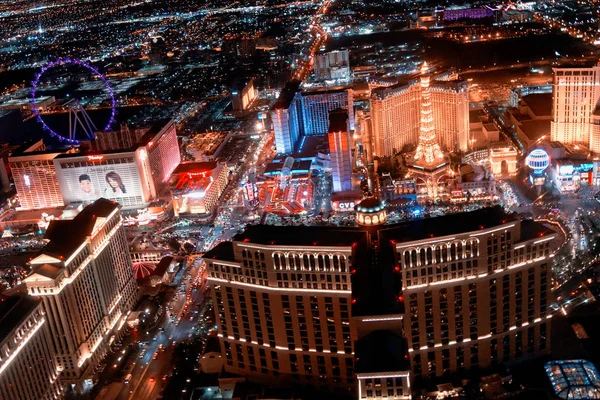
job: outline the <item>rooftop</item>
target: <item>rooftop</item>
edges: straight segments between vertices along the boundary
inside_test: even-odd
[[[297,80],[293,80],[286,83],[286,84],[280,93],[279,97],[272,107],[272,110],[281,109],[288,109],[296,93],[300,90],[300,86],[301,82]]]
[[[356,211],[361,212],[379,212],[385,208],[384,203],[378,199],[374,197],[370,197],[362,200],[355,208]]]
[[[600,399],[600,376],[596,368],[591,362],[584,360],[565,360],[563,361],[553,361],[546,363],[545,370],[548,377],[557,396],[562,399]]]
[[[348,129],[347,123],[348,119],[348,114],[346,110],[334,110],[329,113],[329,133],[336,132],[346,132]]]
[[[159,120],[153,124],[151,128],[144,134],[140,140],[140,144],[146,145],[159,133],[165,128],[169,125],[172,120],[166,118]]]
[[[545,135],[549,135],[551,127],[551,122],[548,118],[547,120],[525,120],[521,121],[521,129],[528,139],[533,141],[538,139]]]
[[[72,253],[76,251],[86,238],[92,234],[98,218],[107,218],[113,211],[119,207],[118,203],[102,198],[101,198],[85,208],[72,220],[53,220],[51,221],[45,234],[45,239],[49,239],[49,243],[40,251],[44,254],[48,254],[60,259],[67,259]]]
[[[311,160],[294,160],[294,163],[290,171],[293,174],[304,174],[309,173],[312,162]],[[281,173],[282,167],[283,169],[284,163],[282,162],[270,162],[266,167],[264,173],[266,175],[275,175]]]
[[[370,333],[357,341],[355,355],[356,360],[355,372],[359,374],[362,373],[373,373],[395,371],[406,371],[410,370],[410,364],[407,359],[407,350],[406,343],[402,336],[389,331],[379,330]]]
[[[382,237],[399,242],[420,240],[434,236],[439,237],[476,231],[512,222],[517,220],[515,216],[507,213],[499,206],[495,206],[462,213],[447,215],[433,218],[429,218],[392,225],[383,226],[379,233]]]
[[[9,296],[9,297],[0,295],[0,343],[7,339],[11,332],[23,322],[38,305],[41,300],[28,296]]]
[[[172,174],[191,173],[200,172],[211,171],[216,168],[217,164],[216,162],[181,162],[176,168]]]
[[[317,88],[306,90],[302,90],[302,93],[301,91],[303,97],[315,95],[319,95],[331,93],[343,93],[352,87],[340,86],[338,87],[327,87]]]
[[[252,225],[247,227],[244,232],[234,236],[233,241],[246,242],[267,245],[277,245],[284,246],[288,245],[303,246],[351,246],[353,242],[357,242],[365,237],[365,232],[353,228],[331,227],[324,228],[318,227],[288,226],[260,225]]]
[[[164,256],[160,261],[154,270],[153,270],[151,275],[158,276],[163,276],[168,269],[172,262],[174,258],[171,256]]]
[[[204,254],[203,258],[208,259],[216,259],[224,261],[235,261],[233,246],[233,242],[228,241],[220,242],[220,243]]]
[[[552,112],[552,93],[534,93],[522,97],[522,101],[528,106],[536,117],[550,116]]]

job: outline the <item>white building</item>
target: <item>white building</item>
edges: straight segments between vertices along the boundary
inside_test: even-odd
[[[496,207],[406,223],[385,225],[385,205],[370,197],[356,207],[364,226],[354,228],[253,225],[230,241],[221,243],[205,255],[215,310],[217,329],[226,371],[269,383],[293,382],[325,391],[351,390],[357,399],[410,398],[411,380],[414,375],[437,376],[464,368],[486,367],[544,353],[550,348],[551,288],[550,265],[556,233],[535,221],[522,221]]]
[[[90,203],[102,197],[108,199],[116,201],[123,207],[132,208],[140,208],[145,206],[157,196],[151,171],[160,169],[160,162],[156,161],[152,168],[147,149],[141,146],[127,151],[115,151],[93,154],[62,154],[55,157],[53,161],[59,185],[65,204],[76,202]]]
[[[313,69],[317,80],[350,80],[350,72],[349,53],[347,49],[344,50],[339,50],[318,54],[315,56]]]
[[[137,286],[128,249],[125,231],[117,202],[100,199],[87,207],[72,220],[55,220],[50,223],[45,237],[50,241],[30,263],[33,271],[24,281],[30,296],[40,297],[49,328],[53,350],[56,354],[63,384],[70,384],[80,390],[86,381],[92,377],[94,369],[106,354],[112,341],[119,339],[128,314],[137,301]]]
[[[0,304],[0,399],[39,400],[52,400],[62,398],[62,390],[60,386],[58,365],[51,338],[49,322],[40,305],[41,300],[26,296],[2,297]]]
[[[551,140],[567,144],[578,143],[584,144],[594,153],[600,153],[600,114],[597,105],[600,98],[600,64],[590,68],[554,68],[553,99],[551,130]]]

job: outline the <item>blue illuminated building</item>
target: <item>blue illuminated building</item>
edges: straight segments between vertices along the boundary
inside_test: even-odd
[[[596,368],[591,362],[584,360],[565,360],[563,361],[554,361],[546,363],[544,368],[556,395],[561,399],[600,399],[600,376]]]
[[[533,170],[534,174],[540,175],[550,164],[550,158],[547,152],[541,149],[533,149],[527,157],[526,160],[527,165]]]
[[[274,130],[276,150],[278,154],[290,154],[297,150],[301,139],[307,136],[319,136],[328,134],[329,122],[329,113],[334,110],[339,109],[347,110],[350,127],[350,130],[354,130],[353,97],[353,89],[325,89],[306,91],[300,91],[300,81],[289,81],[282,90],[278,99],[271,109],[271,116]]]

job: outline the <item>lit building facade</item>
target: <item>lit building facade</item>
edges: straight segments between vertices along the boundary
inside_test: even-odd
[[[0,306],[0,399],[41,400],[50,400],[62,398],[62,389],[60,385],[58,365],[52,345],[49,324],[40,305],[41,301],[30,297],[12,296],[0,298]]]
[[[153,165],[144,146],[124,151],[115,151],[92,154],[62,154],[55,157],[53,161],[60,190],[65,204],[76,202],[90,203],[102,197],[116,201],[122,206],[128,208],[143,207],[153,200],[156,196],[152,171],[161,170],[161,159],[157,159]]]
[[[554,232],[533,221],[521,221],[507,214],[499,207],[393,225],[378,225],[372,218],[386,212],[378,201],[368,199],[357,207],[368,227],[359,228],[250,226],[230,242],[220,244],[205,255],[217,318],[218,334],[227,371],[265,382],[294,382],[326,390],[352,387],[358,399],[409,398],[412,375],[440,376],[446,372],[491,365],[544,353],[550,346],[550,265]]]
[[[354,382],[354,342],[356,338],[351,329],[351,274],[355,249],[351,244],[365,239],[364,232],[341,232],[338,241],[328,232],[309,229],[283,229],[273,226],[249,226],[245,232],[235,237],[232,242],[222,243],[205,255],[217,318],[218,332],[226,371],[252,377],[258,381],[271,382],[282,381],[310,384],[324,390],[347,390]],[[321,243],[313,246],[313,241]]]
[[[169,188],[168,184],[172,174],[181,161],[181,157],[176,130],[176,125],[174,120],[170,120],[165,124],[163,123],[157,124],[147,132],[142,139],[142,143],[146,144],[146,151],[153,183],[157,196]]]
[[[271,109],[271,117],[274,132],[276,151],[279,154],[289,154],[295,151],[297,141],[301,135],[301,106],[299,90],[300,81],[291,81],[283,88],[278,99]]]
[[[271,116],[274,132],[276,149],[278,154],[289,154],[295,152],[298,141],[302,136],[327,135],[329,124],[329,112],[338,109],[347,110],[350,130],[354,130],[354,113],[353,90],[348,88],[322,90],[300,91],[298,81],[291,81],[284,87],[277,101],[271,109]]]
[[[373,149],[376,156],[390,156],[401,151],[405,145],[414,144],[418,142],[421,119],[422,88],[419,80],[412,80],[406,83],[402,83],[388,87],[377,88],[372,91],[370,103],[373,143]],[[440,146],[443,150],[454,151],[467,151],[469,147],[469,115],[468,84],[462,80],[438,81],[432,79],[428,87],[430,98],[433,122]]]
[[[128,315],[137,300],[137,286],[128,249],[126,235],[117,203],[104,199],[99,199],[85,209],[72,220],[55,220],[51,222],[46,233],[48,244],[41,250],[39,255],[31,260],[32,273],[24,279],[29,295],[41,298],[43,311],[48,324],[53,350],[56,354],[62,383],[74,385],[76,389],[81,389],[85,381],[93,376],[93,370],[103,358],[112,342],[119,339]]]
[[[352,148],[350,134],[348,127],[348,115],[346,111],[342,110],[338,110],[330,113],[330,120],[328,138],[330,153],[333,184],[333,191],[338,192],[347,191],[352,189],[352,173],[353,169]]]
[[[342,50],[338,50],[315,55],[313,68],[316,80],[350,80],[350,72],[349,53],[347,49]]]
[[[390,87],[376,89],[372,91],[370,104],[371,108],[372,140],[374,155],[379,156],[390,156],[402,150],[405,145],[416,144],[418,140],[420,117],[420,91],[418,85],[413,82],[407,85],[403,84]]]
[[[467,82],[463,81],[433,81],[430,88],[433,116],[435,123],[436,134],[439,142],[442,148],[450,150],[458,150],[464,152],[469,151],[469,95]]]
[[[170,177],[181,160],[175,125],[174,121],[162,121],[145,132],[138,130],[130,131],[125,128],[118,132],[99,133],[99,141],[83,145],[79,148],[51,151],[47,150],[42,141],[15,151],[8,160],[22,209],[34,209],[60,207],[75,202],[89,203],[101,197],[118,201],[124,208],[143,207],[167,190]]]
[[[250,105],[258,96],[257,90],[255,89],[254,82],[254,78],[251,78],[246,81],[241,82],[231,91],[232,107],[233,111],[240,112],[246,110]]]
[[[63,197],[61,193],[53,160],[60,152],[47,150],[42,140],[41,140],[32,145],[16,151],[8,159],[20,205],[22,209],[34,209],[41,208],[60,207],[64,205]]]
[[[409,349],[412,371],[416,374],[440,376],[446,372],[477,367],[487,367],[509,361],[545,353],[550,349],[550,325],[551,279],[550,266],[553,255],[552,243],[557,235],[537,222],[517,220],[496,209],[493,213],[485,211],[448,216],[448,226],[434,225],[435,219],[421,221],[423,232],[434,232],[426,237],[395,243],[396,260],[401,272],[406,314],[403,322]],[[463,229],[452,229],[452,222],[463,225]]]
[[[173,175],[171,187],[173,207],[176,215],[184,213],[199,214],[211,214],[214,210],[220,197],[228,183],[228,175],[229,171],[227,167],[224,163],[211,162],[194,162],[190,163],[182,163],[175,171]]]
[[[346,110],[351,130],[354,130],[353,89],[338,89],[331,90],[305,91],[301,92],[302,126],[302,134],[306,136],[317,135],[327,135],[329,126],[329,113],[334,110],[341,109]]]
[[[590,151],[594,153],[600,153],[600,120],[597,116],[597,104],[600,97],[600,64],[590,68],[554,68],[553,95],[551,130],[551,140],[567,144],[580,143],[589,146]]]

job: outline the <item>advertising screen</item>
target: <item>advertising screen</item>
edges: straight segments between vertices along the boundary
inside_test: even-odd
[[[143,191],[141,185],[142,180],[139,175],[138,168],[133,157],[125,157],[116,159],[102,160],[74,161],[61,160],[57,166],[57,174],[62,195],[66,204],[73,202],[90,202],[102,197],[116,201],[124,206],[137,205],[143,204]]]

